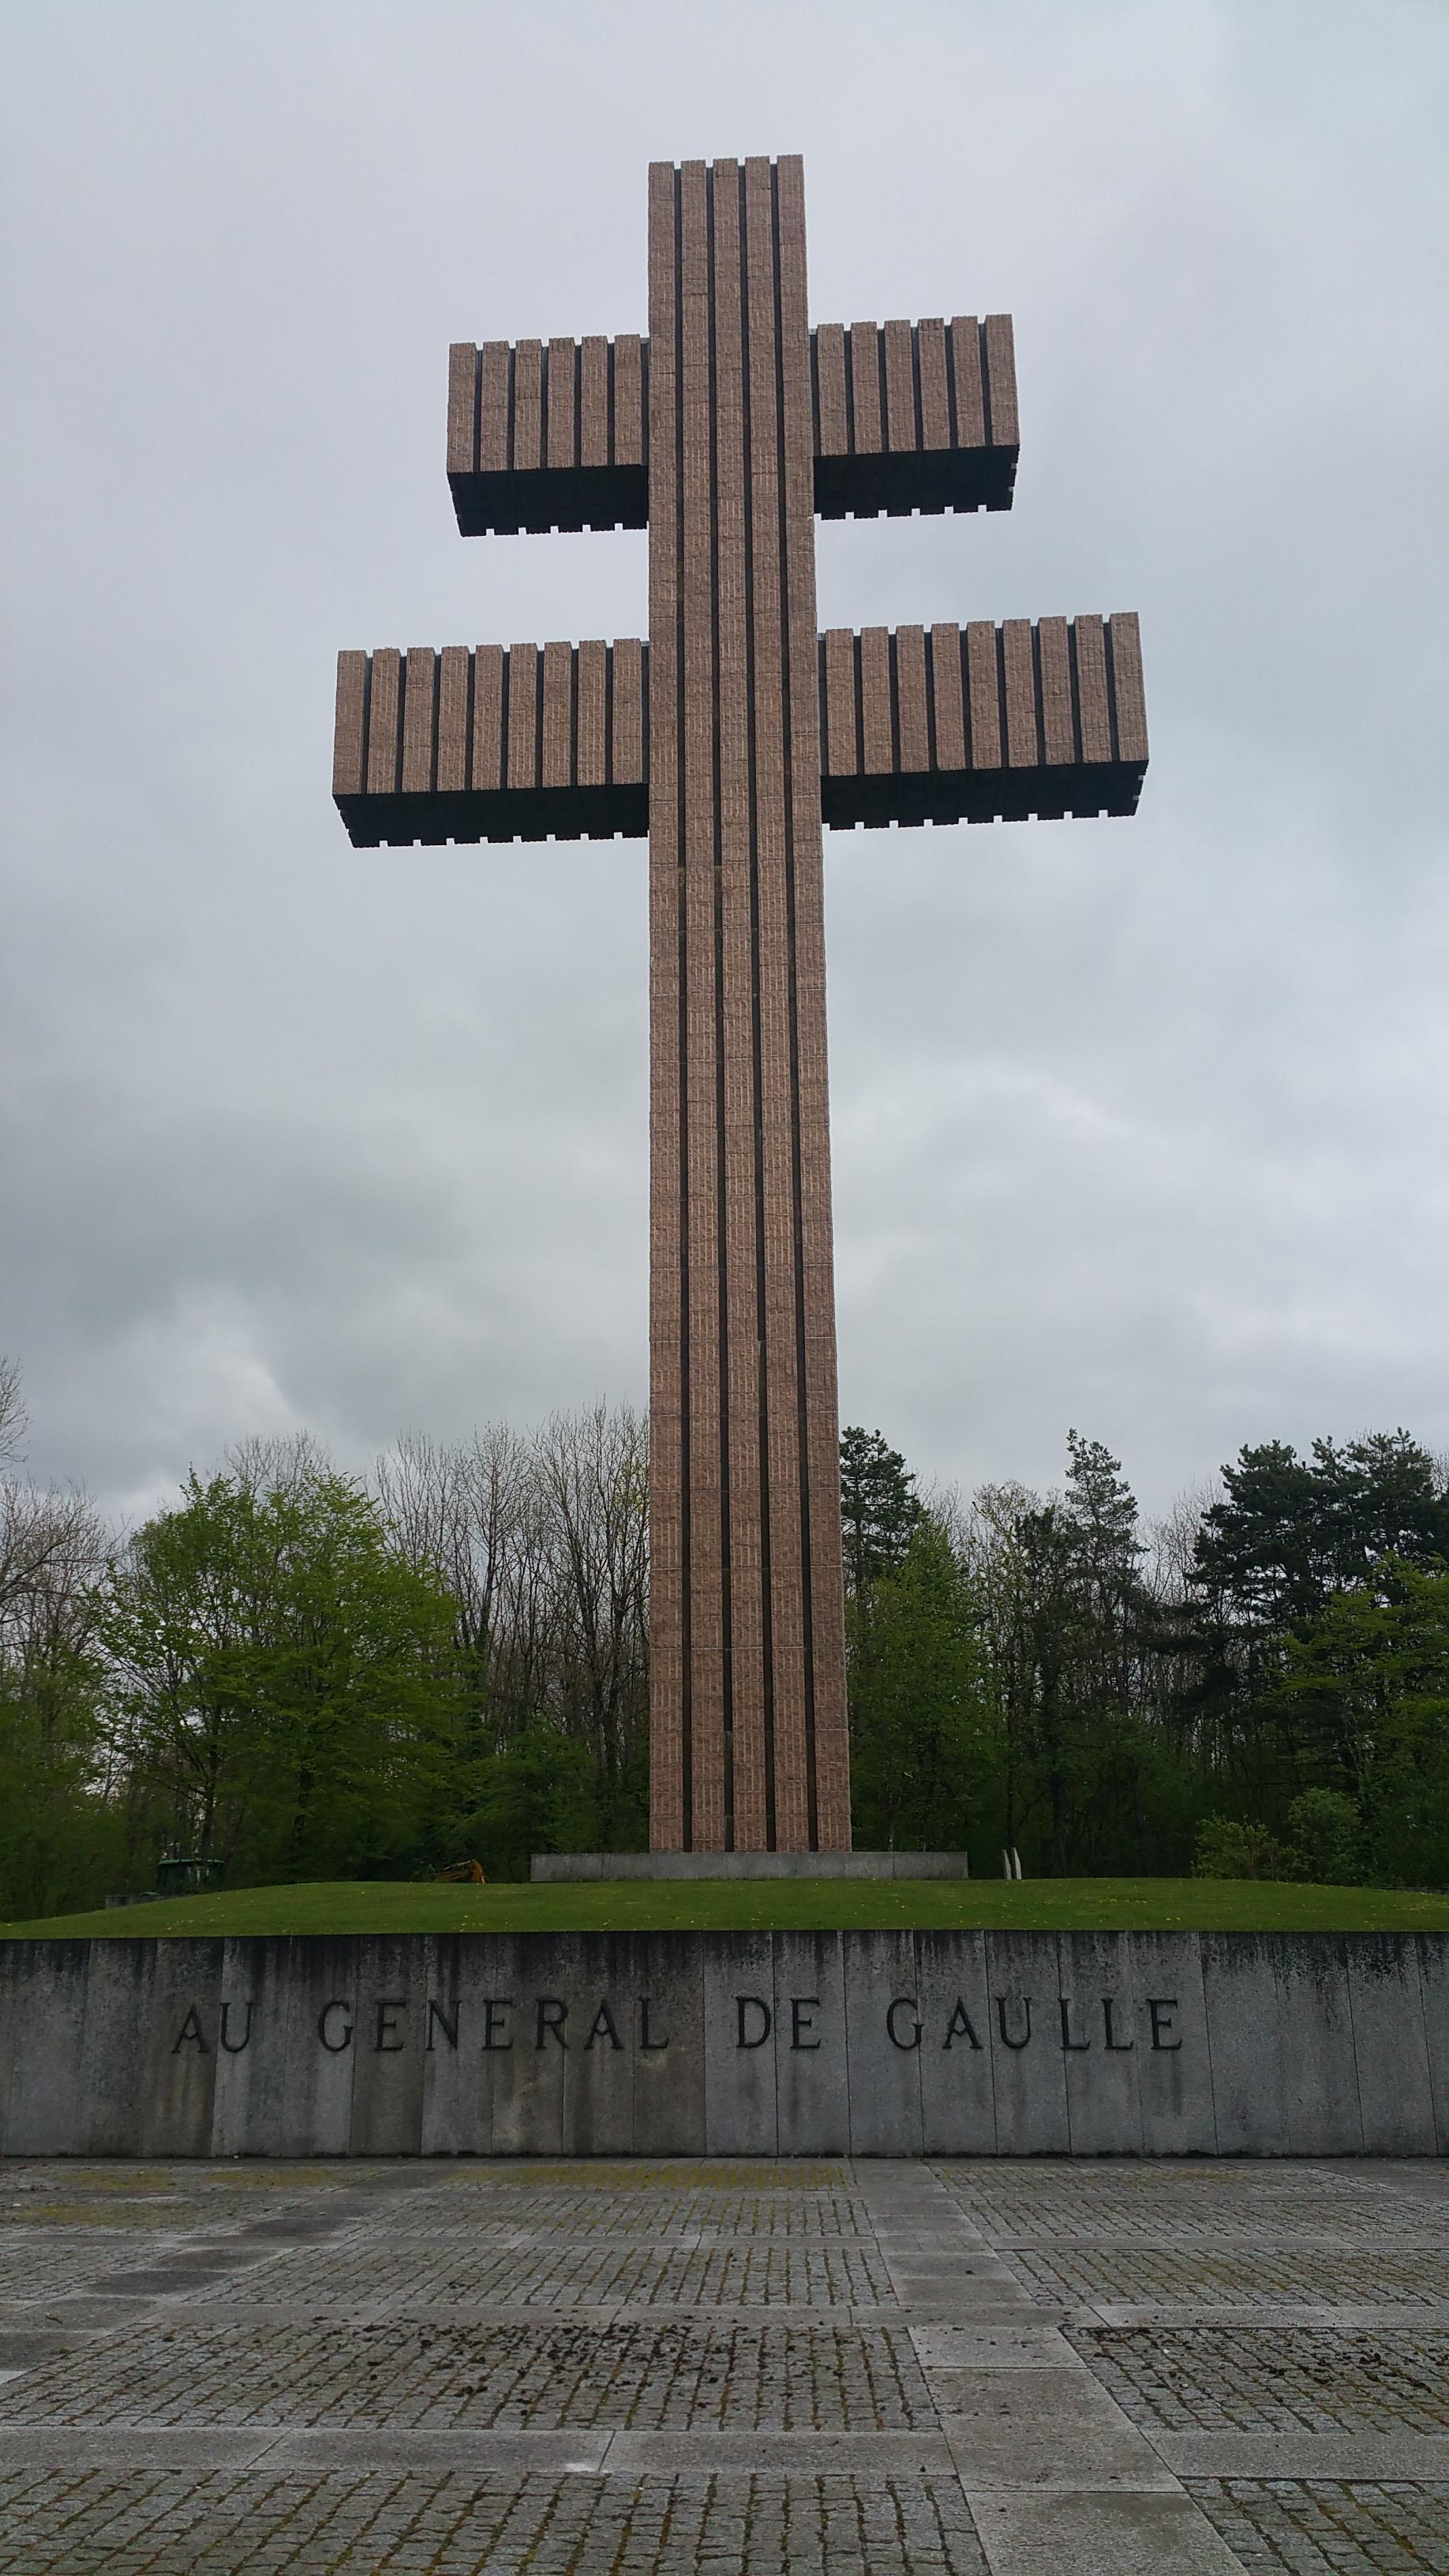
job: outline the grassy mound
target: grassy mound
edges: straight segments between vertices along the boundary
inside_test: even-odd
[[[878,1929],[1449,1931],[1449,1895],[1349,1887],[1190,1879],[981,1881],[600,1882],[557,1886],[502,1883],[482,1888],[407,1882],[343,1882],[261,1887],[0,1925],[0,1938],[166,1937],[487,1931]]]

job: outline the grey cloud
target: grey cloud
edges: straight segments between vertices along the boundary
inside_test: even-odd
[[[640,848],[351,854],[327,800],[332,660],[338,646],[641,631],[645,549],[637,537],[459,541],[441,472],[442,386],[449,338],[642,325],[645,161],[653,153],[805,151],[817,317],[1010,308],[1018,325],[1024,456],[1010,516],[821,530],[823,623],[1141,608],[1154,760],[1137,822],[836,836],[827,850],[843,1402],[939,1477],[1057,1473],[1068,1421],[1110,1440],[1154,1503],[1253,1438],[1402,1420],[1449,1446],[1443,1342],[1446,931],[1443,734],[1445,21],[1428,7],[1074,0],[583,7],[261,5],[235,13],[61,0],[12,22],[8,159],[19,218],[5,280],[8,556],[17,603],[7,661],[0,1013],[0,1343],[25,1361],[36,1463],[133,1508],[238,1435],[308,1423],[352,1457],[410,1421],[439,1433],[645,1387],[645,922]]]

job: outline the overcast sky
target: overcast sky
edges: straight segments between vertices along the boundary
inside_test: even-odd
[[[1153,1508],[1253,1440],[1398,1424],[1449,1447],[1449,866],[1446,862],[1445,239],[1449,16],[1437,0],[760,0],[595,0],[245,0],[11,0],[5,12],[4,503],[9,594],[0,878],[0,1345],[24,1366],[35,1467],[133,1514],[242,1435],[310,1427],[351,1464],[409,1425],[439,1435],[646,1390],[646,860],[642,844],[353,854],[328,798],[336,649],[643,632],[646,540],[633,534],[459,539],[442,470],[448,340],[643,329],[647,160],[804,151],[815,321],[1009,309],[1016,319],[1023,452],[1011,514],[821,528],[822,624],[1141,610],[1153,758],[1138,819],[826,836],[842,1415],[883,1429],[926,1477],[1056,1479],[1069,1423],[1111,1444]]]

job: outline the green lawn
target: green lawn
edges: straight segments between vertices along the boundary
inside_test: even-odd
[[[0,1937],[181,1936],[473,1931],[920,1928],[1300,1930],[1449,1930],[1449,1895],[1364,1888],[1189,1879],[981,1881],[600,1882],[559,1886],[504,1883],[482,1888],[407,1882],[345,1882],[264,1887],[0,1925]]]

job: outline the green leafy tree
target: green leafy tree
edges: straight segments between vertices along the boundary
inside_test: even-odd
[[[1362,1878],[1362,1826],[1356,1803],[1342,1792],[1323,1788],[1311,1788],[1297,1795],[1287,1810],[1288,1841],[1293,1876],[1313,1884],[1353,1884]]]
[[[1203,1819],[1198,1828],[1193,1866],[1195,1876],[1214,1879],[1282,1880],[1289,1875],[1289,1856],[1261,1823],[1214,1813]]]
[[[600,1830],[599,1774],[588,1745],[546,1721],[534,1721],[480,1761],[473,1772],[473,1804],[450,1838],[460,1853],[477,1853],[490,1878],[527,1878],[531,1854],[617,1846]]]
[[[188,1480],[181,1503],[140,1528],[115,1564],[99,1630],[110,1665],[114,1744],[148,1829],[223,1862],[230,1877],[255,1880],[372,1873],[413,1849],[440,1808],[455,1804],[458,1729],[453,1605],[438,1579],[404,1564],[389,1549],[374,1507],[356,1484],[308,1460],[286,1484],[263,1485],[243,1474]]]
[[[1318,1438],[1305,1460],[1285,1441],[1246,1446],[1224,1474],[1224,1494],[1203,1513],[1193,1553],[1182,1637],[1180,1712],[1222,1779],[1248,1809],[1280,1824],[1291,1799],[1309,1786],[1340,1787],[1358,1800],[1362,1788],[1347,1739],[1334,1751],[1328,1699],[1305,1688],[1293,1647],[1315,1635],[1337,1600],[1375,1593],[1380,1569],[1399,1563],[1432,1572],[1449,1552],[1449,1507],[1442,1474],[1421,1444],[1402,1429],[1341,1443]]]
[[[851,1676],[852,1784],[856,1839],[868,1848],[893,1849],[964,1848],[979,1828],[982,1805],[994,1760],[990,1716],[983,1692],[976,1609],[968,1576],[942,1524],[923,1514],[894,1569],[876,1574],[865,1602],[857,1595],[852,1631]]]
[[[1144,1664],[1154,1608],[1141,1572],[1145,1553],[1134,1496],[1118,1461],[1104,1445],[1071,1431],[1065,1489],[1047,1500],[1016,1485],[984,1489],[971,1514],[967,1543],[982,1619],[988,1685],[1001,1722],[1004,1838],[1059,1875],[1083,1866],[1141,1866],[1153,1832],[1151,1812],[1182,1768],[1173,1745],[1154,1727]],[[1183,1830],[1180,1795],[1170,1797],[1176,1834]]]
[[[1373,1581],[1335,1595],[1302,1635],[1287,1641],[1279,1699],[1317,1777],[1311,1786],[1339,1794],[1362,1824],[1365,1862],[1378,1883],[1449,1884],[1449,1571],[1424,1569],[1389,1555],[1377,1565]]]
[[[66,1906],[90,1904],[124,1876],[124,1819],[108,1774],[98,1708],[99,1671],[93,1643],[97,1602],[107,1554],[107,1535],[84,1494],[39,1486],[22,1473],[26,1419],[17,1368],[0,1357],[0,1917],[21,1918]]]

